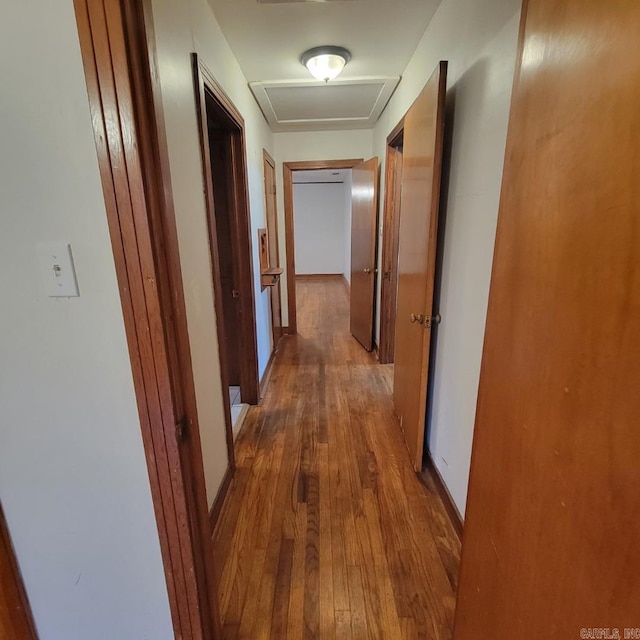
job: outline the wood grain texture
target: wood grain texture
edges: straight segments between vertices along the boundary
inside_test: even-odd
[[[218,619],[209,546],[209,528],[193,384],[167,158],[161,112],[157,106],[158,84],[150,5],[144,2],[122,4],[114,0],[75,0],[75,9],[95,140],[127,336],[138,407],[175,634],[183,638],[212,638],[217,631]],[[176,424],[187,425],[188,438],[176,439]]]
[[[404,129],[400,129],[395,139],[398,146],[387,145],[386,157],[384,217],[383,226],[381,288],[380,337],[379,359],[382,364],[394,363],[395,353],[395,332],[397,308],[398,265],[400,211],[402,180],[403,157],[402,152],[402,138]]]
[[[421,323],[410,319],[411,315],[427,317],[432,314],[434,287],[444,126],[447,63],[441,61],[422,91],[404,117],[403,167],[399,240],[398,283],[395,351],[394,406],[401,423],[414,468],[418,473],[422,469],[426,414],[431,330]]]
[[[367,351],[372,351],[373,344],[376,283],[378,209],[379,171],[378,158],[374,157],[352,168],[352,195],[351,240],[350,327],[352,335],[358,340]]]
[[[38,640],[30,608],[6,523],[4,513],[0,502],[0,638],[10,640]]]
[[[362,162],[363,158],[358,159],[330,160],[283,162],[283,188],[285,231],[287,289],[288,299],[288,325],[287,333],[294,336],[297,332],[297,321],[295,271],[295,242],[293,196],[293,171],[300,170],[341,169],[351,168]]]
[[[205,197],[207,209],[216,313],[219,325],[224,326],[224,301],[219,293],[222,289],[220,262],[220,248],[225,239],[217,237],[216,206],[208,122],[213,121],[225,131],[228,147],[227,185],[230,220],[230,239],[232,244],[233,264],[238,307],[237,322],[240,338],[240,383],[243,401],[250,404],[257,404],[259,400],[259,389],[255,308],[255,297],[253,283],[253,259],[249,203],[248,197],[244,121],[240,113],[197,54],[193,53],[192,60],[201,149]],[[226,354],[226,342],[223,331],[218,331],[222,364],[223,388],[228,387],[228,363],[232,354]],[[230,419],[229,414],[227,431],[229,443]]]
[[[278,222],[277,211],[275,162],[264,148],[263,151],[263,162],[266,220],[266,226],[268,234],[269,264],[270,268],[279,268],[280,264]],[[276,349],[280,339],[283,335],[282,326],[281,291],[281,280],[279,277],[276,284],[269,289],[273,346],[272,351]]]
[[[476,419],[455,640],[565,639],[580,637],[581,628],[601,627],[640,628],[640,392],[640,38],[640,3],[588,0],[530,0],[525,4],[512,101]]]
[[[214,536],[215,559],[220,571],[219,598],[223,614],[225,638],[270,638],[274,640],[312,638],[413,638],[450,639],[460,544],[437,492],[422,484],[413,470],[391,405],[391,366],[378,364],[349,334],[348,296],[339,277],[298,281],[299,321],[297,336],[284,337],[275,358],[271,377],[262,406],[252,407],[236,442],[238,470]]]

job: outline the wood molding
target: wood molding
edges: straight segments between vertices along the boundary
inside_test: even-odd
[[[145,453],[175,636],[187,640],[211,640],[221,635],[209,534],[210,530],[192,369],[166,139],[150,0],[122,3],[109,0],[74,0],[74,4],[104,198],[119,287]]]
[[[203,82],[206,86],[207,90],[215,97],[217,101],[224,110],[233,120],[238,128],[244,129],[244,119],[241,114],[227,94],[204,63],[199,59],[198,54],[194,53],[192,55],[193,64],[198,66],[198,69],[203,78]]]
[[[452,498],[444,481],[433,460],[431,452],[426,447],[424,461],[424,467],[420,477],[423,483],[435,489],[446,509],[449,519],[454,530],[459,539],[462,540],[464,526],[464,522]]]
[[[348,295],[350,295],[350,289],[351,289],[349,281],[347,279],[345,274],[342,274],[342,279]]]
[[[275,169],[275,165],[276,167],[275,161],[273,158],[266,149],[263,148],[263,158],[267,163],[271,165],[271,167]]]
[[[404,115],[399,122],[395,126],[391,131],[387,137],[386,141],[388,146],[396,147],[401,144],[404,132]]]
[[[274,360],[276,355],[278,351],[278,346],[272,350],[267,365],[260,381],[260,399],[262,402],[265,392],[266,388],[269,382],[271,376]]]
[[[295,281],[295,243],[293,197],[293,171],[300,170],[341,169],[352,168],[363,161],[363,158],[353,159],[283,162],[283,187],[285,230],[286,264],[286,270],[288,301],[288,333],[297,334],[296,298]]]
[[[213,183],[208,135],[206,101],[211,98],[231,121],[236,129],[231,136],[232,172],[234,208],[232,219],[234,250],[234,261],[238,272],[239,288],[240,321],[242,337],[242,347],[240,367],[241,388],[244,401],[253,405],[258,404],[259,394],[256,321],[255,316],[255,297],[253,283],[253,259],[246,162],[246,148],[243,118],[197,54],[193,52],[192,57],[199,125],[200,140],[212,262],[216,316],[218,325],[223,326],[223,307],[213,191]],[[223,389],[228,387],[227,363],[228,359],[223,332],[218,331],[219,346],[222,366]],[[233,456],[233,440],[228,399],[225,403],[225,414],[229,408],[227,435],[230,460]]]
[[[216,526],[219,520],[220,514],[225,503],[226,499],[229,494],[229,490],[234,476],[234,468],[229,464],[225,473],[209,513],[210,534],[213,538]]]
[[[6,638],[16,638],[22,640],[37,640],[37,635],[31,609],[24,586],[21,573],[17,562],[12,541],[6,522],[1,501],[0,503],[0,633],[4,632],[9,634]]]

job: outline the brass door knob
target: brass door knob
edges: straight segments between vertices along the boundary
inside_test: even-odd
[[[411,315],[410,313],[410,320],[412,323],[416,323],[422,324],[424,320],[424,315],[422,314],[417,314],[417,315],[412,313]]]
[[[372,270],[369,268],[364,268],[363,271],[366,274],[370,274]]]

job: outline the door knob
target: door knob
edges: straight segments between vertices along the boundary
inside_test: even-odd
[[[410,320],[412,323],[416,323],[422,324],[424,320],[424,318],[423,314],[417,314],[417,315],[412,313],[411,315],[410,313]]]
[[[369,268],[364,268],[363,271],[366,274],[370,274],[372,270]]]

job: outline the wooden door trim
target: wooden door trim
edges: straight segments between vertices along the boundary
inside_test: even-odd
[[[387,144],[385,166],[385,187],[383,221],[383,231],[381,265],[380,335],[379,354],[379,360],[382,364],[394,362],[395,320],[397,298],[397,275],[399,224],[399,210],[397,202],[398,188],[402,186],[397,183],[397,147],[401,140],[404,132],[404,120],[401,120],[401,127],[390,134]],[[384,275],[389,264],[396,264],[396,269],[390,269],[390,279],[386,282]]]
[[[254,406],[259,403],[259,388],[256,321],[255,316],[255,298],[253,282],[253,262],[248,185],[244,120],[235,106],[197,54],[193,53],[192,58],[203,169],[204,188],[207,211],[216,315],[218,328],[223,328],[223,305],[219,267],[218,246],[215,224],[215,211],[207,123],[206,100],[208,95],[232,122],[236,129],[232,136],[232,156],[231,161],[234,187],[232,195],[234,202],[232,221],[232,235],[234,263],[238,274],[240,320],[242,337],[241,346],[240,376],[243,401]],[[228,357],[224,340],[224,333],[218,330],[218,338],[222,368],[223,389],[228,387],[227,361]],[[225,413],[227,420],[227,444],[231,460],[233,455],[233,437],[228,396],[225,396]]]
[[[396,147],[400,144],[404,133],[404,116],[395,126],[388,135],[386,140],[387,146]]]
[[[275,166],[275,161],[271,155],[269,154],[267,150],[263,148],[263,160],[264,160],[269,163],[275,172],[275,170],[276,164]]]
[[[74,0],[76,17],[108,224],[110,233],[146,459],[175,636],[188,640],[207,640],[221,637],[221,632],[209,532],[209,523],[196,403],[166,137],[153,30],[151,0],[120,3],[115,0]]]
[[[286,263],[288,305],[288,323],[287,334],[297,334],[296,294],[295,277],[295,248],[293,194],[293,172],[300,170],[341,169],[349,169],[364,161],[360,158],[354,159],[283,162],[283,185],[285,232]]]
[[[25,589],[21,573],[16,559],[15,552],[9,531],[6,522],[2,505],[0,501],[0,546],[6,553],[7,566],[2,562],[3,571],[1,576],[3,588],[15,588],[15,592],[19,601],[19,611],[13,612],[21,618],[20,623],[12,623],[12,631],[29,634],[23,640],[37,640],[38,637],[29,602]]]
[[[269,238],[269,245],[275,239],[275,254],[276,264],[271,264],[270,267],[280,267],[280,245],[279,228],[276,181],[277,180],[276,169],[276,163],[272,156],[263,147],[263,178],[265,201],[265,224]],[[272,326],[272,356],[275,351],[282,336],[285,332],[282,323],[282,282],[280,277],[274,286],[270,288],[269,295]],[[274,291],[278,292],[278,302],[280,309],[280,326],[276,329],[273,323],[274,322],[273,299]],[[267,193],[267,178],[265,165],[269,165],[273,172],[273,186],[274,190],[272,194]],[[273,230],[269,228],[269,197],[273,198],[273,203],[275,223]],[[260,395],[262,398],[262,380],[260,383]]]

